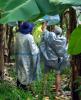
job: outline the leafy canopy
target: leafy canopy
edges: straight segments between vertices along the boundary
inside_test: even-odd
[[[37,20],[38,18],[47,14],[49,14],[53,15],[59,13],[59,14],[61,13],[67,8],[71,6],[76,5],[76,6],[81,5],[81,0],[0,0],[0,10],[3,11],[1,21],[0,19],[0,23],[7,23],[12,21],[16,21],[21,20],[19,21],[23,20],[21,21],[25,20],[23,21],[28,20]]]

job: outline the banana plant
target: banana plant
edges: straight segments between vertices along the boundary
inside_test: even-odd
[[[11,22],[16,21],[21,21],[21,20],[23,21],[28,20],[26,21],[30,20],[34,21],[32,20],[37,20],[38,18],[47,14],[52,15],[63,12],[65,9],[71,6],[77,5],[75,6],[81,5],[81,4],[80,0],[76,1],[78,0],[66,0],[68,1],[64,0],[18,0],[20,1],[16,0],[5,0],[7,1],[3,0],[0,0],[0,9],[4,11],[3,15],[2,13],[2,18],[0,19],[0,23],[7,23],[13,21]]]
[[[71,34],[71,35],[68,47],[68,53],[72,55],[77,55],[81,53],[81,25],[79,25]]]

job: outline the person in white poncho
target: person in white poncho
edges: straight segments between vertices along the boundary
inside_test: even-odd
[[[27,85],[31,84],[33,80],[40,79],[40,72],[41,74],[40,67],[40,61],[39,50],[35,42],[34,41],[33,37],[31,33],[32,33],[33,27],[34,25],[30,23],[26,22],[25,22],[21,24],[19,30],[18,34],[17,32],[15,47],[16,61],[17,80],[17,86],[23,88],[23,89],[27,89]]]

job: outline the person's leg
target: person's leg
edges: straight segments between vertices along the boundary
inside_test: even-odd
[[[60,72],[57,72],[56,77],[56,93],[58,96],[59,92],[61,92],[61,76]]]

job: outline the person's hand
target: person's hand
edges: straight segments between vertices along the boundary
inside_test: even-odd
[[[45,31],[47,27],[47,23],[45,22],[43,24],[42,22],[42,27],[41,28],[43,33]]]

